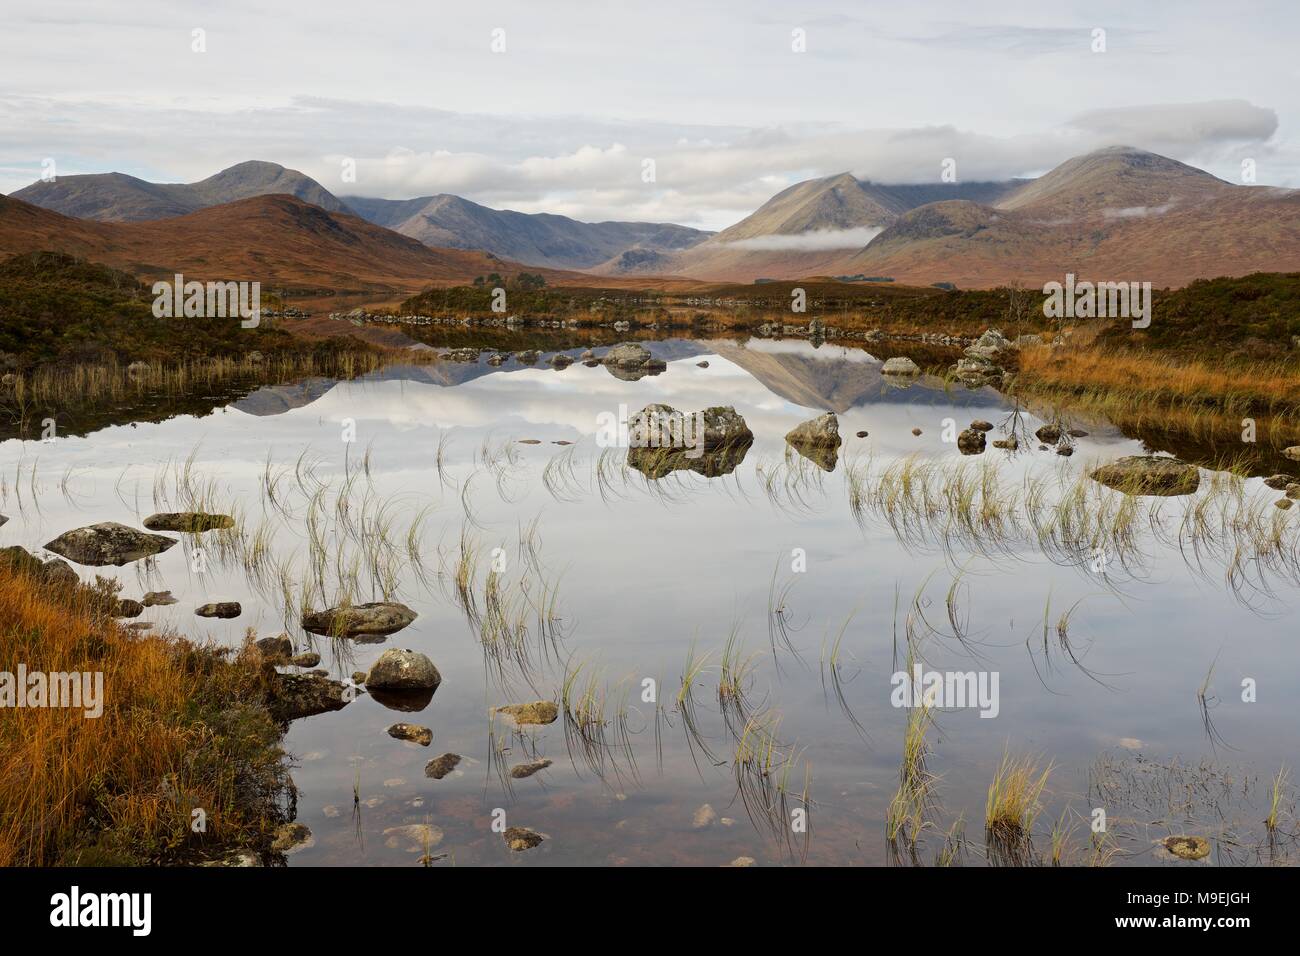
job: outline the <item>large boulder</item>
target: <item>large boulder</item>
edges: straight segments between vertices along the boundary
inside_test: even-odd
[[[985,359],[991,362],[996,361],[1001,354],[1014,348],[1013,344],[997,329],[989,329],[984,332],[975,343],[965,349],[963,353],[969,357],[980,359]]]
[[[309,611],[302,614],[301,625],[308,632],[326,636],[350,638],[363,637],[380,637],[394,633],[406,627],[416,619],[417,613],[405,605],[397,602],[373,602],[364,604],[340,606],[322,611]]]
[[[91,566],[115,565],[120,566],[165,552],[177,543],[177,539],[141,531],[116,522],[104,522],[66,532],[44,546],[48,550],[79,564]]]
[[[688,438],[693,449],[702,444],[704,451],[730,445],[751,444],[754,437],[745,420],[732,406],[713,406],[690,416],[666,404],[658,403],[649,405],[629,418],[628,427],[629,443],[635,447],[659,447],[686,448]]]
[[[154,531],[166,531],[182,533],[200,533],[212,530],[223,530],[233,528],[235,524],[233,517],[222,514],[211,514],[200,512],[175,512],[173,513],[160,513],[149,516],[142,522],[145,528]]]
[[[623,343],[613,347],[602,357],[601,362],[609,372],[617,378],[627,381],[635,381],[647,375],[658,374],[666,369],[666,363],[653,357],[645,347],[635,343]]]
[[[397,691],[426,691],[436,689],[441,682],[441,676],[431,660],[423,654],[414,650],[390,648],[384,652],[372,666],[366,677],[366,688]]]
[[[1195,493],[1199,486],[1200,476],[1196,466],[1171,457],[1145,456],[1129,456],[1095,469],[1090,476],[1096,481],[1127,494],[1171,496]]]

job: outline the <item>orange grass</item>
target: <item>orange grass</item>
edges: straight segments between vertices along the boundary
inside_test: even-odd
[[[248,654],[236,658],[163,636],[135,637],[95,610],[104,600],[91,588],[53,590],[23,573],[0,566],[0,670],[16,673],[20,662],[31,672],[103,672],[103,714],[94,720],[73,708],[0,708],[0,865],[183,863],[233,845],[259,846],[274,822],[276,804],[287,782],[278,746],[279,732],[260,704],[265,695],[260,668]],[[193,832],[191,811],[206,810],[206,832]]]

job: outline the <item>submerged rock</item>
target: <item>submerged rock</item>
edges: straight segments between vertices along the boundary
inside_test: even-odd
[[[200,533],[212,530],[221,530],[233,528],[235,524],[233,517],[222,514],[211,514],[200,512],[175,512],[173,513],[160,513],[149,516],[142,522],[145,528],[154,531],[167,531],[183,533]]]
[[[1045,424],[1035,431],[1035,435],[1040,441],[1049,445],[1057,443],[1061,438],[1063,431],[1057,424]]]
[[[1285,490],[1291,484],[1296,482],[1296,478],[1283,474],[1277,474],[1263,480],[1266,486],[1275,490]]]
[[[444,837],[443,831],[438,827],[431,824],[408,824],[384,829],[382,834],[386,846],[391,849],[400,849],[410,853],[420,853],[439,845]]]
[[[889,375],[918,375],[922,372],[919,366],[909,357],[892,357],[883,363],[881,370],[882,374]]]
[[[494,708],[494,713],[504,715],[518,725],[540,725],[553,723],[558,718],[558,707],[553,701],[537,701],[532,703],[508,705]]]
[[[422,653],[409,649],[392,648],[384,651],[370,669],[366,681],[367,688],[376,688],[395,691],[426,691],[436,689],[441,682],[441,676],[431,660]]]
[[[79,564],[91,566],[115,565],[120,566],[164,552],[176,544],[178,540],[161,535],[143,532],[115,522],[104,522],[66,532],[44,546],[48,550]]]
[[[1152,456],[1129,456],[1095,469],[1090,476],[1098,482],[1127,494],[1173,496],[1193,493],[1198,489],[1200,480],[1199,470],[1194,466],[1176,458]]]
[[[973,455],[982,454],[986,448],[986,437],[984,431],[971,428],[963,430],[957,437],[957,446],[962,455]]]
[[[283,674],[275,673],[268,697],[268,709],[275,720],[285,722],[342,709],[355,698],[358,689],[316,674]]]
[[[216,602],[203,605],[195,609],[195,614],[201,617],[227,619],[238,617],[242,612],[242,608],[239,602]]]
[[[340,606],[322,611],[309,611],[302,615],[301,624],[305,631],[322,635],[348,638],[386,636],[405,628],[417,618],[416,612],[403,604],[395,602],[373,602],[364,604]]]
[[[179,601],[172,595],[170,591],[160,591],[158,592],[148,592],[144,594],[141,600],[145,607],[174,605]]]
[[[710,804],[706,803],[695,811],[692,818],[692,827],[695,829],[703,829],[712,825],[717,820],[717,814]]]
[[[304,652],[294,656],[290,659],[290,663],[295,666],[305,668],[313,668],[319,665],[321,658],[318,652]]]
[[[542,758],[517,765],[511,768],[510,773],[510,777],[514,779],[525,779],[552,765],[551,759]]]
[[[524,827],[509,827],[504,831],[503,836],[505,843],[511,851],[520,852],[536,847],[544,841],[543,835]]]
[[[424,771],[426,776],[435,779],[442,779],[453,771],[463,759],[460,755],[452,753],[445,753],[427,762]]]
[[[754,858],[746,856],[741,856],[732,860],[728,865],[731,867],[752,867],[757,865]]]
[[[1203,837],[1178,835],[1180,836],[1171,836],[1162,841],[1163,848],[1178,858],[1186,860],[1197,860],[1207,857],[1211,850],[1210,842]]]
[[[433,734],[431,729],[423,726],[405,723],[396,723],[387,728],[387,732],[390,737],[415,743],[424,746],[428,746],[432,743]]]

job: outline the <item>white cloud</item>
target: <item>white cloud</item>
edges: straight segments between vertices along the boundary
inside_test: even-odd
[[[758,251],[814,251],[863,248],[884,230],[876,226],[836,230],[815,230],[793,235],[766,235],[731,241],[728,245],[743,249]]]

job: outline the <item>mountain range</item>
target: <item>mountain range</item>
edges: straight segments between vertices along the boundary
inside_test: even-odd
[[[943,283],[976,288],[1018,282],[1035,285],[1071,272],[1083,278],[1150,281],[1156,286],[1181,286],[1197,278],[1300,269],[1300,190],[1231,184],[1195,167],[1132,147],[1116,146],[1070,159],[1038,178],[988,182],[889,185],[860,180],[848,173],[797,183],[772,197],[751,215],[715,234],[678,225],[631,222],[584,223],[562,216],[495,210],[450,194],[399,200],[335,196],[310,177],[272,163],[244,162],[195,184],[154,184],[117,173],[64,177],[26,187],[0,203],[0,253],[46,248],[83,254],[144,274],[189,263],[191,268],[334,288],[409,289],[527,267],[556,271],[553,284],[660,285],[668,279],[734,283],[825,276],[925,285]]]

